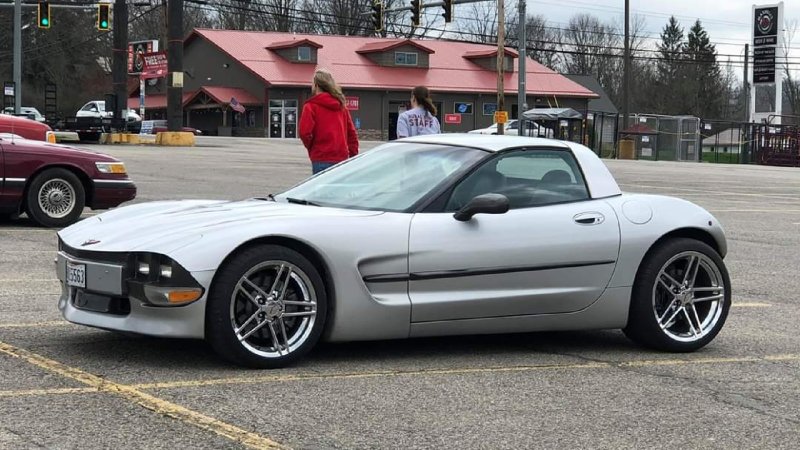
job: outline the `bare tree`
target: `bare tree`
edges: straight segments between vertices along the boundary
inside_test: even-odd
[[[798,28],[798,19],[790,20],[785,25],[786,34],[784,42],[784,56],[786,57],[783,61],[783,94],[786,98],[791,110],[791,115],[800,116],[800,75],[797,70],[792,70],[788,57],[792,42],[797,34]],[[800,123],[800,119],[794,119],[795,124]]]
[[[497,2],[482,2],[465,5],[458,5],[457,8],[466,10],[464,17],[458,20],[457,32],[461,33],[464,39],[469,41],[496,44],[498,32],[498,13]],[[507,36],[515,30],[518,22],[517,1],[501,0],[505,2],[505,27]]]

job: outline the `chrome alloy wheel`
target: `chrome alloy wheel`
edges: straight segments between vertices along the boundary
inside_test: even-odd
[[[653,309],[658,325],[669,338],[681,342],[693,342],[701,339],[714,330],[723,312],[726,286],[722,274],[713,260],[705,254],[694,251],[685,251],[670,258],[660,269],[652,293]]]
[[[39,208],[48,216],[52,218],[62,218],[71,213],[76,204],[76,195],[74,187],[64,179],[58,178],[54,178],[45,182],[39,190],[37,196]]]
[[[308,276],[298,267],[286,261],[265,261],[251,268],[239,280],[231,296],[230,317],[233,330],[240,343],[249,351],[261,357],[276,358],[288,355],[302,345],[311,334],[317,315],[317,299],[313,285]]]

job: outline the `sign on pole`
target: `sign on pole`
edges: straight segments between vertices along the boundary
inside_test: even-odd
[[[759,122],[772,119],[772,123],[779,124],[782,110],[782,78],[776,63],[786,60],[782,50],[783,42],[783,2],[775,4],[763,5],[753,5],[752,14],[753,25],[752,29],[753,63],[752,82],[754,86],[750,103],[750,119]]]
[[[508,112],[506,111],[495,111],[494,116],[495,123],[502,124],[503,124],[507,123],[508,119]]]
[[[151,53],[144,53],[141,58],[143,63],[140,75],[140,79],[148,79],[161,78],[166,76],[168,72],[167,57],[166,52],[155,52]]]
[[[144,62],[141,56],[146,53],[153,53],[158,51],[158,40],[146,40],[144,41],[139,41],[129,42],[128,47],[128,75],[139,75],[143,68]]]

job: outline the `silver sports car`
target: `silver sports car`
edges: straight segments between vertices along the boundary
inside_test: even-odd
[[[731,303],[730,279],[725,266],[726,238],[718,221],[707,211],[687,201],[664,196],[623,194],[603,162],[590,150],[576,143],[511,136],[441,135],[405,139],[388,143],[319,174],[278,195],[239,201],[167,201],[130,205],[82,221],[61,231],[56,269],[64,290],[58,305],[67,321],[99,328],[157,336],[206,339],[220,355],[238,364],[266,368],[281,367],[298,359],[322,339],[330,341],[370,340],[463,334],[621,328],[632,340],[651,348],[680,352],[698,350],[719,334]]]

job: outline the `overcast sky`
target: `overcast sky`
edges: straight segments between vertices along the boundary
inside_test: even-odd
[[[721,56],[720,60],[725,61],[727,54],[743,56],[744,44],[751,40],[753,2],[740,0],[630,0],[631,14],[644,16],[645,22],[645,32],[649,38],[657,38],[667,21],[670,15],[674,15],[687,32],[696,19],[700,19]],[[527,0],[528,15],[539,14],[545,16],[551,23],[555,23],[559,26],[565,26],[571,16],[581,12],[590,13],[608,22],[623,23],[624,0]],[[800,22],[800,0],[784,0],[784,18],[789,21],[795,20]],[[791,59],[800,71],[800,29],[792,42]],[[756,5],[767,5],[772,3],[760,2]]]

